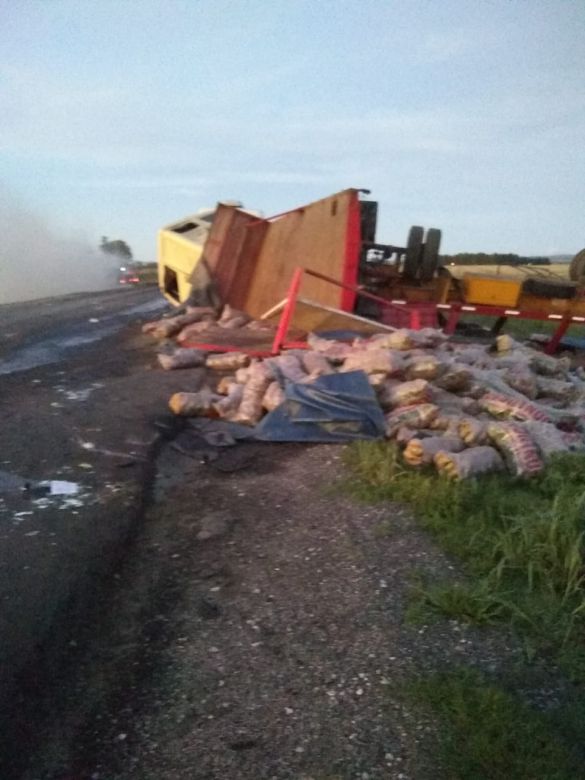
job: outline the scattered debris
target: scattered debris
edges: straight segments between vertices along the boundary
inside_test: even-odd
[[[80,487],[78,483],[59,480],[52,480],[50,481],[37,483],[42,486],[47,485],[49,489],[49,493],[52,495],[65,495],[69,496],[76,495],[80,492]]]
[[[195,393],[175,393],[168,404],[175,415],[219,420],[219,424],[237,423],[250,428],[250,438],[262,441],[344,441],[382,437],[395,440],[404,450],[405,463],[415,468],[434,465],[443,475],[458,479],[505,468],[516,476],[529,477],[539,473],[552,453],[585,449],[585,378],[564,358],[556,359],[505,336],[498,337],[493,348],[477,344],[461,343],[430,327],[419,330],[400,329],[341,341],[310,333],[304,349],[293,349],[265,358],[252,358],[243,351],[208,355],[205,366],[216,374],[215,390],[209,385]],[[205,453],[206,442],[188,434],[176,442],[178,450],[200,457],[220,468],[217,451]],[[230,310],[220,318],[229,323],[232,314]]]
[[[81,448],[87,451],[111,457],[119,458],[123,459],[125,463],[133,463],[139,461],[146,461],[147,457],[133,451],[127,452],[116,451],[105,448],[99,447],[92,442],[82,440],[78,436],[77,442]]]

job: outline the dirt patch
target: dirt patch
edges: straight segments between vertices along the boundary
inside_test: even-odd
[[[425,752],[427,723],[415,717],[394,693],[412,673],[465,661],[495,674],[518,659],[519,651],[499,635],[451,623],[423,627],[404,624],[410,579],[417,570],[435,578],[449,574],[452,565],[421,532],[405,509],[389,504],[365,507],[344,496],[339,486],[345,475],[340,446],[319,446],[248,444],[255,457],[247,471],[224,475],[167,447],[159,460],[153,506],[104,625],[90,632],[93,643],[74,688],[86,698],[59,725],[59,732],[75,736],[66,740],[52,732],[46,737],[52,753],[45,751],[31,777],[97,777],[112,780],[223,780],[371,778],[437,778],[435,759]]]

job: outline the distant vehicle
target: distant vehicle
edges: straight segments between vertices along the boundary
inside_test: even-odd
[[[130,285],[139,284],[141,280],[139,274],[137,267],[133,264],[129,264],[120,267],[118,274],[118,283],[121,285]]]
[[[118,267],[118,283],[126,285],[156,285],[158,280],[157,268],[157,264],[153,262],[142,262],[134,261]]]

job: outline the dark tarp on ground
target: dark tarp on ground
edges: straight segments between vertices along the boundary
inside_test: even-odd
[[[385,432],[385,418],[366,374],[361,371],[324,375],[310,384],[287,383],[285,387],[285,402],[267,415],[254,430],[254,437],[260,441],[341,442],[362,439],[381,439]]]

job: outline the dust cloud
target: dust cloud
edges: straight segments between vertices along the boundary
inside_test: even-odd
[[[38,214],[20,204],[0,187],[0,304],[76,292],[93,291],[115,287],[117,283],[117,263],[90,245],[89,241],[73,236],[61,236]]]

